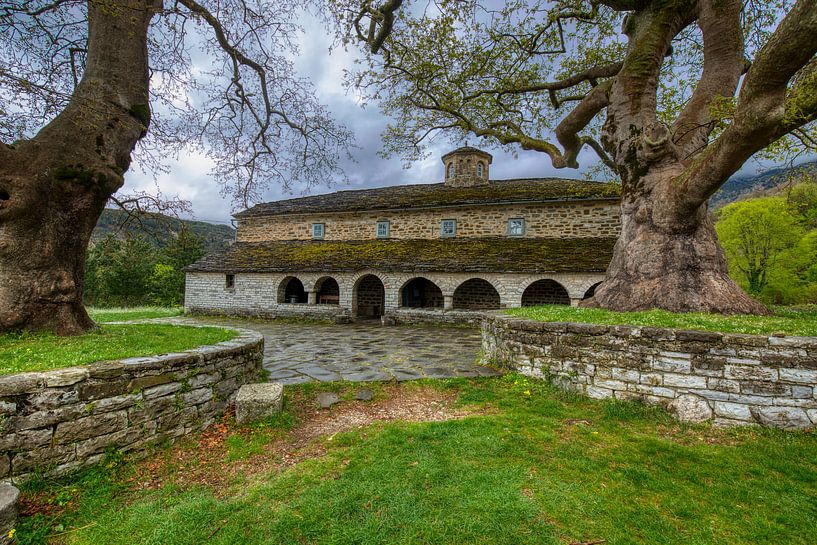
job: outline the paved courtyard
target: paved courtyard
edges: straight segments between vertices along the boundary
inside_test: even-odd
[[[401,326],[383,326],[378,322],[348,324],[298,323],[233,319],[214,319],[202,318],[197,321],[233,325],[255,330],[265,335],[265,351],[264,366],[270,373],[270,379],[289,384],[313,381],[377,381],[486,376],[493,376],[500,373],[488,367],[477,365],[476,360],[480,347],[480,335],[477,329],[433,325]]]

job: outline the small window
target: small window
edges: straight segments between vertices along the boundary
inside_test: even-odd
[[[225,277],[225,289],[234,289],[235,285],[235,275],[233,274],[227,274]]]
[[[323,239],[325,232],[325,225],[322,223],[313,223],[312,226],[312,239]]]
[[[479,162],[477,165],[477,176],[480,178],[484,177],[484,167],[482,162]]]
[[[376,234],[377,238],[388,238],[390,234],[390,222],[386,220],[381,220],[377,222],[376,230]]]
[[[447,178],[452,179],[455,175],[455,166],[454,162],[450,162],[448,166],[447,173]]]
[[[508,220],[508,236],[523,236],[525,233],[525,223],[524,219],[520,218],[517,218]]]
[[[456,220],[451,219],[447,220],[442,220],[441,223],[440,233],[442,237],[454,237],[456,234]]]

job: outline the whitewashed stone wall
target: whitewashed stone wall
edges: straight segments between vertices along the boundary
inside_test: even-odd
[[[25,480],[33,471],[49,475],[60,475],[99,462],[108,448],[137,452],[207,427],[232,399],[240,386],[261,379],[264,337],[255,332],[241,329],[239,336],[232,340],[175,354],[103,362],[51,371],[0,376],[0,479]]]
[[[517,319],[507,316],[491,316],[483,322],[483,363],[499,364],[531,376],[546,378],[563,388],[580,392],[594,398],[632,399],[664,406],[677,413],[693,408],[698,420],[712,419],[716,425],[737,425],[758,424],[771,427],[802,429],[817,426],[817,337],[773,337],[640,327],[565,323],[544,323]]]
[[[385,289],[385,310],[388,315],[400,309],[402,288],[414,278],[423,277],[435,283],[442,290],[447,310],[452,310],[454,292],[459,285],[472,278],[480,278],[486,280],[498,291],[502,308],[521,307],[522,296],[526,288],[538,280],[551,279],[562,285],[567,291],[573,303],[580,301],[588,290],[603,279],[603,273],[558,273],[546,275],[496,273],[479,274],[459,273],[398,273],[378,271],[361,271],[353,273],[320,274],[316,273],[300,273],[282,274],[256,273],[234,274],[234,287],[227,289],[225,274],[196,272],[186,274],[185,307],[187,312],[237,314],[267,316],[307,316],[327,319],[339,315],[356,316],[356,303],[355,290],[361,279],[368,275],[374,275],[383,282]],[[315,292],[324,278],[331,277],[337,281],[340,289],[339,305],[296,304],[279,303],[281,288],[291,277],[299,278],[308,294],[310,301],[316,301]]]

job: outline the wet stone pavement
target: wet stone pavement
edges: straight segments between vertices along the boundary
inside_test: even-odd
[[[264,366],[270,373],[270,379],[286,384],[293,384],[314,381],[354,381],[358,382],[463,377],[495,376],[501,373],[489,367],[477,365],[476,361],[481,345],[480,333],[478,329],[433,325],[382,326],[379,321],[344,324],[304,323],[231,319],[217,319],[199,318],[199,322],[233,325],[258,331],[265,336]]]

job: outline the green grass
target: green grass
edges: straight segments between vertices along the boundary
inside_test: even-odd
[[[627,325],[671,328],[764,335],[779,333],[800,336],[817,336],[817,308],[809,307],[798,309],[776,308],[774,316],[760,316],[740,315],[734,316],[698,313],[673,313],[661,310],[654,310],[639,312],[614,312],[609,310],[580,308],[558,305],[541,306],[510,309],[505,312],[514,316],[547,322],[575,322],[611,325]]]
[[[29,371],[39,371],[86,364],[98,361],[140,356],[147,356],[182,351],[202,345],[213,344],[233,338],[237,333],[232,330],[213,327],[195,327],[160,324],[130,324],[126,325],[102,325],[99,331],[73,337],[61,337],[49,334],[0,334],[0,375]]]
[[[87,310],[93,320],[99,323],[124,321],[142,319],[169,317],[177,316],[183,314],[183,308],[179,307],[139,307],[117,308],[89,308]]]
[[[20,544],[48,542],[72,544],[156,544],[169,545],[220,544],[460,544],[557,545],[591,542],[607,545],[813,544],[817,515],[817,435],[756,429],[721,430],[677,424],[659,410],[622,402],[598,402],[564,394],[544,384],[513,375],[500,379],[441,382],[439,386],[459,392],[459,403],[482,410],[465,419],[434,423],[399,423],[379,424],[317,440],[316,455],[290,468],[251,475],[238,472],[233,483],[217,487],[185,480],[193,461],[162,478],[159,489],[141,489],[137,465],[116,460],[67,481],[30,483],[24,490],[24,499],[46,506],[45,513],[21,519],[17,533]],[[260,451],[259,439],[277,434],[248,432],[251,439],[228,441],[227,453],[212,472],[227,473],[237,459]],[[174,461],[185,446],[176,446],[159,458]],[[142,473],[155,470],[156,460],[143,462]]]

